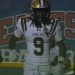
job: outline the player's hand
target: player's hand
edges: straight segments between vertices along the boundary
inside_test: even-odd
[[[17,60],[17,58],[19,54],[17,51],[17,50],[14,49],[10,51],[11,61],[13,61]]]
[[[53,67],[53,75],[63,75],[63,71],[64,67],[63,64],[62,64],[58,62],[58,64],[57,65]]]
[[[71,62],[70,61],[69,59],[65,57],[66,58],[62,57],[59,57],[58,59],[59,63],[63,63],[65,67],[65,69],[69,67]]]

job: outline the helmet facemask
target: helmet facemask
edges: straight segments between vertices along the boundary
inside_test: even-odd
[[[45,20],[50,17],[49,9],[45,8],[41,8],[37,9],[39,8],[35,8],[34,7],[33,12],[35,19],[39,20],[38,19],[40,20],[38,21],[42,21]]]

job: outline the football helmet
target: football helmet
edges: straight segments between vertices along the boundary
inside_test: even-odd
[[[51,8],[50,4],[48,0],[33,0],[31,4],[31,6],[35,19],[43,20],[47,20],[50,16],[50,12]]]

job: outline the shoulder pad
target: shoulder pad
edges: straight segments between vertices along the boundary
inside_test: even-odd
[[[50,24],[52,25],[51,28],[50,32],[51,30],[51,33],[54,33],[56,30],[58,26],[58,19],[52,18],[50,20]]]
[[[26,22],[30,21],[31,19],[32,18],[30,14],[25,14],[25,16],[21,17],[21,20],[24,20]]]
[[[51,24],[53,24],[59,21],[59,20],[55,18],[51,18],[50,21]]]

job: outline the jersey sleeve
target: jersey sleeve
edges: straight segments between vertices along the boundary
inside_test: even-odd
[[[17,38],[20,38],[23,33],[21,25],[21,19],[19,19],[15,27],[14,34]]]
[[[55,32],[55,41],[57,42],[62,40],[62,32],[61,27],[59,23],[57,23],[57,26]]]

